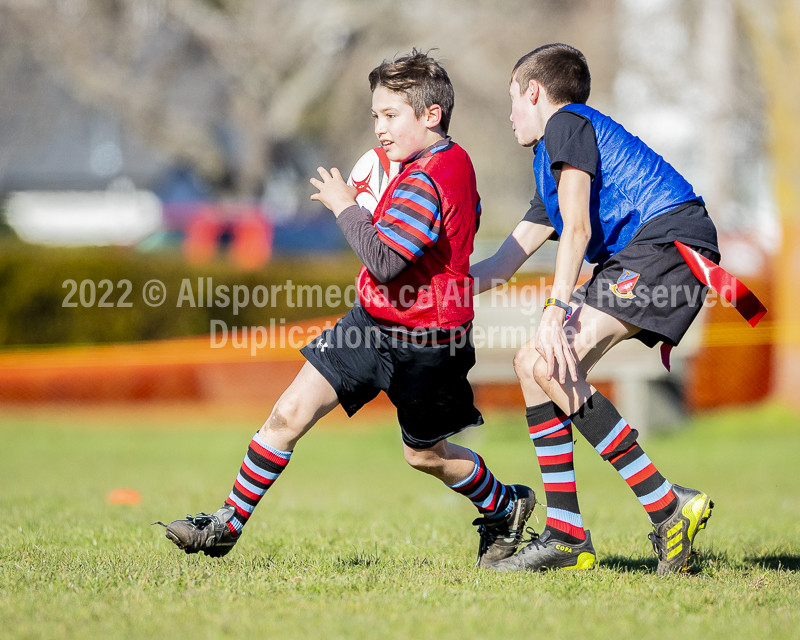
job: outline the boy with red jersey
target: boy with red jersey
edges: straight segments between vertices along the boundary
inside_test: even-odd
[[[202,514],[168,524],[166,536],[185,552],[222,556],[232,548],[258,502],[289,461],[296,443],[318,420],[340,403],[350,416],[384,390],[397,408],[406,461],[413,467],[440,479],[450,488],[470,499],[479,511],[479,564],[484,567],[514,553],[536,499],[528,486],[500,484],[476,452],[448,442],[447,437],[483,422],[466,375],[476,360],[471,342],[472,294],[469,261],[481,208],[470,157],[447,136],[453,105],[453,89],[445,70],[433,59],[416,50],[410,55],[384,62],[369,74],[376,134],[390,161],[402,163],[372,215],[355,204],[356,189],[346,185],[338,170],[319,169],[320,179],[310,180],[319,191],[311,197],[332,210],[346,238],[364,265],[358,276],[359,302],[346,316],[300,351],[308,360],[251,443],[231,493],[222,508],[212,515]]]

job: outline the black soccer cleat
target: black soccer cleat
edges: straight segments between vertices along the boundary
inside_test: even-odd
[[[160,522],[153,524],[160,524],[166,528],[165,537],[171,541],[179,548],[190,554],[202,551],[208,556],[215,557],[221,557],[229,553],[241,536],[240,534],[234,537],[227,524],[234,513],[234,507],[226,505],[213,514],[208,514],[201,512],[195,516],[187,515],[185,520],[176,520],[167,525]]]
[[[515,552],[521,541],[524,527],[534,508],[536,500],[534,491],[525,485],[510,485],[508,489],[512,490],[513,506],[509,515],[499,520],[489,521],[483,518],[476,519],[472,525],[477,525],[480,538],[477,566],[485,568],[498,561],[510,556]]]
[[[653,526],[653,531],[648,536],[658,557],[657,574],[679,573],[687,570],[694,540],[699,530],[704,529],[713,509],[714,504],[706,494],[700,491],[683,487],[679,485],[671,485],[678,502],[673,514],[663,522]]]
[[[532,535],[529,543],[517,554],[495,563],[490,568],[499,571],[540,571],[548,569],[587,570],[594,566],[596,559],[595,551],[591,541],[590,531],[586,530],[586,539],[578,545],[564,542],[551,537],[551,533],[548,529],[540,536],[529,528],[528,532]]]

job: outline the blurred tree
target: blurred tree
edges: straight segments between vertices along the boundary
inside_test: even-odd
[[[739,5],[757,56],[767,102],[767,116],[769,123],[769,147],[772,163],[773,187],[782,222],[782,240],[776,267],[776,306],[771,315],[775,325],[776,355],[776,391],[779,397],[795,405],[797,396],[797,384],[800,379],[800,299],[797,295],[797,277],[800,272],[800,164],[800,82],[800,4],[795,0],[763,0],[757,3],[741,0]]]
[[[299,139],[325,143],[330,161],[350,163],[374,140],[371,133],[366,75],[379,61],[414,47],[437,47],[457,88],[457,113],[453,123],[459,140],[474,156],[486,202],[486,191],[496,194],[496,202],[518,220],[532,189],[527,153],[516,148],[508,126],[507,75],[518,57],[541,43],[560,40],[575,43],[591,58],[595,80],[594,101],[601,107],[611,79],[614,0],[507,0],[500,4],[479,0],[406,1],[398,3],[387,0],[173,0],[59,0],[36,2],[10,0],[0,4],[0,61],[26,56],[54,74],[66,90],[84,104],[116,113],[122,125],[177,165],[190,166],[215,185],[237,195],[260,196],[275,159]]]
[[[327,91],[347,53],[360,21],[335,4],[304,0],[295,3],[242,1],[201,2],[196,0],[176,0],[167,4],[162,0],[119,0],[91,2],[74,1],[51,3],[7,4],[0,8],[5,32],[15,32],[19,43],[43,65],[59,70],[82,101],[115,111],[136,134],[169,157],[188,164],[218,184],[230,178],[234,192],[253,195],[259,191],[268,161],[270,143],[295,136],[309,105]],[[237,125],[238,131],[231,131],[226,115]]]

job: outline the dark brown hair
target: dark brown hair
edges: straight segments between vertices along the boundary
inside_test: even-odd
[[[424,114],[426,108],[438,104],[442,109],[441,124],[442,130],[447,134],[454,105],[454,90],[445,69],[426,52],[419,51],[415,47],[410,54],[395,58],[390,61],[385,60],[369,74],[370,89],[373,93],[378,86],[382,86],[389,90],[403,95],[418,119]]]
[[[511,76],[512,80],[516,78],[522,94],[528,89],[530,80],[534,80],[543,86],[550,101],[556,105],[571,103],[585,104],[589,98],[591,87],[591,77],[586,59],[580,51],[566,44],[556,43],[541,46],[524,56],[516,63]]]

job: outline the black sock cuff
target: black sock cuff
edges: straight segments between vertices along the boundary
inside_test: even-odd
[[[575,426],[591,420],[599,420],[616,423],[622,418],[612,403],[604,396],[599,391],[595,391],[577,411],[570,416],[570,418]]]
[[[570,418],[576,428],[595,449],[608,436],[609,432],[623,419],[612,403],[597,390]],[[614,449],[602,457],[607,459],[619,452],[626,450],[635,443],[638,437],[638,431],[631,428],[629,433]]]
[[[529,427],[539,425],[559,417],[566,417],[563,411],[553,401],[549,401],[542,404],[530,407],[526,407],[526,413],[527,423]]]

